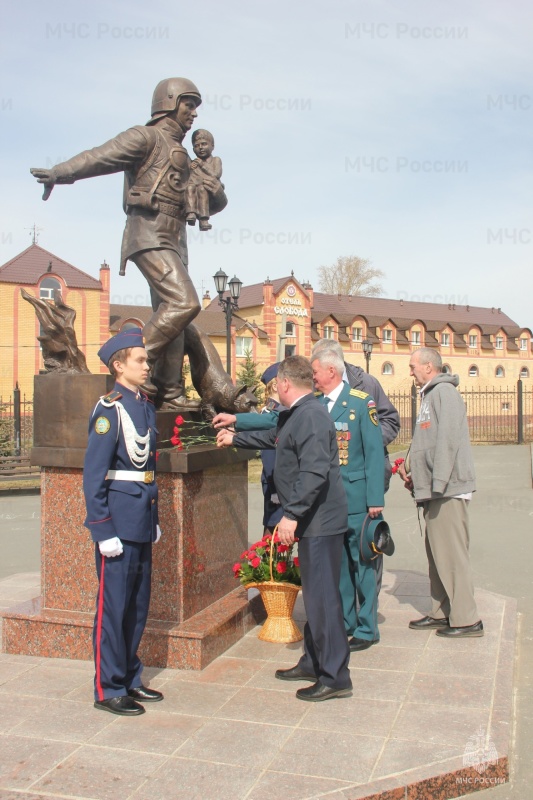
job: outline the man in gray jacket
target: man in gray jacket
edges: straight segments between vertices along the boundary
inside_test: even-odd
[[[468,504],[475,489],[475,475],[464,401],[456,388],[459,382],[458,375],[442,374],[442,361],[438,352],[428,348],[420,348],[412,353],[410,361],[410,373],[419,388],[421,401],[412,442],[405,465],[401,466],[400,473],[418,504],[423,506],[426,529],[425,545],[428,559],[432,607],[430,615],[410,622],[409,627],[418,630],[436,629],[437,635],[449,638],[476,637],[484,636],[483,626],[476,607],[469,557]]]

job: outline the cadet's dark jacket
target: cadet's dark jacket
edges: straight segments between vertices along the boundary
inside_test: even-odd
[[[132,481],[106,480],[108,469],[143,472],[148,471],[155,472],[156,414],[154,404],[141,393],[138,400],[136,393],[116,382],[112,395],[122,404],[132,420],[139,435],[145,435],[150,432],[150,448],[147,462],[141,471],[132,463],[125,444],[124,433],[118,422],[118,410],[115,406],[98,403],[90,419],[88,442],[83,471],[83,483],[87,512],[85,526],[90,530],[93,541],[97,542],[116,537],[129,542],[149,542],[155,540],[158,521],[157,496],[157,484]]]
[[[310,393],[299,399],[292,408],[280,413],[277,428],[268,431],[240,433],[233,438],[233,446],[253,448],[276,447],[276,461],[274,471],[274,480],[285,517],[298,521],[296,537],[324,536],[344,533],[347,529],[347,503],[341,477],[335,427],[325,407],[316,401],[314,394]]]

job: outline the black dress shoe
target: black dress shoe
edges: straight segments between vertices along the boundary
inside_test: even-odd
[[[313,702],[318,702],[337,697],[342,697],[351,695],[352,691],[352,686],[340,689],[328,686],[318,681],[315,684],[309,687],[297,690],[296,695],[297,699]]]
[[[375,644],[380,640],[369,640],[353,637],[348,641],[350,651],[353,652],[366,650]]]
[[[150,689],[141,685],[141,686],[128,690],[129,697],[141,702],[156,702],[164,699],[163,694],[159,691]]]
[[[484,634],[483,622],[481,620],[471,626],[453,627],[447,627],[437,630],[436,633],[439,636],[444,636],[450,638],[455,638],[482,637]]]
[[[130,716],[139,715],[145,713],[145,709],[133,699],[128,696],[119,696],[103,700],[94,702],[94,707],[98,709],[107,711],[114,714],[126,716]]]
[[[315,682],[318,678],[314,675],[307,673],[297,665],[289,669],[280,669],[276,670],[275,675],[276,679],[291,681],[296,681],[303,680]]]
[[[448,618],[436,619],[429,616],[422,617],[424,618],[414,620],[409,622],[409,628],[417,630],[426,630],[442,628],[448,627]]]

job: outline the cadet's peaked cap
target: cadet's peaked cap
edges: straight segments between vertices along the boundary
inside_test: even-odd
[[[265,386],[272,380],[277,377],[279,367],[281,362],[277,362],[267,368],[261,377],[261,381]]]
[[[393,555],[395,546],[391,536],[389,526],[381,514],[376,518],[372,519],[369,515],[365,517],[362,528],[360,540],[360,554],[361,558],[364,562],[368,562],[376,558],[379,554]]]
[[[137,326],[123,331],[114,336],[103,345],[97,353],[103,363],[107,366],[113,354],[122,349],[133,347],[145,347],[141,329]]]

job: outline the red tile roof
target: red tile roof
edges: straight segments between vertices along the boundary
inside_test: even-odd
[[[518,335],[515,331],[520,330],[515,322],[498,308],[493,308],[443,303],[432,303],[374,297],[335,295],[313,292],[313,320],[316,321],[330,314],[345,319],[361,315],[367,319],[371,327],[384,324],[390,319],[398,329],[406,330],[417,320],[423,321],[428,330],[441,330],[447,323],[455,330],[468,330],[471,325],[492,326],[497,330],[501,327],[512,330],[514,335]],[[240,308],[244,309],[263,304],[263,287],[266,282],[242,287],[239,303]],[[305,293],[306,287],[292,275],[270,281],[274,294],[278,293],[288,281],[297,283]],[[214,310],[213,306],[219,302],[216,297],[208,308]]]
[[[370,297],[330,295],[314,292],[314,310],[365,316],[389,318],[396,323],[418,320],[431,322],[432,330],[436,324],[442,325],[447,323],[453,326],[457,323],[465,325],[474,324],[518,327],[516,323],[499,309],[462,305],[419,302]]]
[[[49,267],[51,263],[51,273],[61,277],[69,288],[102,289],[101,282],[36,244],[32,245],[9,261],[0,268],[0,282],[29,285],[36,285],[41,277],[49,271]]]

